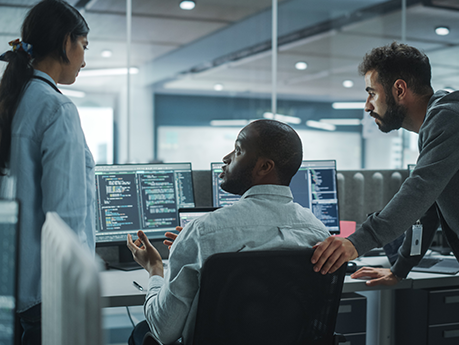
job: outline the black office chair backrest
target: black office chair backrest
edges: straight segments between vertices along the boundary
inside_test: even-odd
[[[230,345],[261,344],[266,345],[333,344],[333,336],[345,272],[344,264],[336,273],[324,275],[314,272],[310,260],[314,249],[305,249],[298,251],[259,251],[216,254],[208,258],[203,266],[194,340],[194,345]]]

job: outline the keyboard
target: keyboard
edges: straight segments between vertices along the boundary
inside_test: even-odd
[[[426,257],[425,257],[418,263],[417,267],[422,268],[429,268],[441,261],[443,260],[442,258]]]

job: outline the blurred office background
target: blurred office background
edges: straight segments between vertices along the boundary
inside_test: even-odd
[[[291,124],[303,138],[305,159],[336,159],[338,169],[380,169],[403,168],[417,159],[416,135],[401,130],[384,136],[362,108],[366,96],[363,77],[358,75],[357,68],[364,54],[374,47],[397,41],[405,42],[422,50],[430,57],[433,69],[433,85],[435,89],[459,89],[459,3],[454,0],[256,0],[197,0],[186,9],[180,7],[180,0],[70,0],[83,14],[91,28],[89,50],[86,55],[87,66],[80,74],[75,84],[60,87],[78,106],[88,142],[98,163],[114,163],[162,161],[168,162],[191,161],[194,169],[209,169],[210,161],[218,161],[231,149],[238,131],[251,120],[275,116]],[[27,11],[37,0],[0,0],[0,51],[9,49],[8,42],[20,36],[20,26]],[[276,35],[278,50],[273,55],[272,42]],[[1,62],[0,73],[7,65]]]
[[[387,169],[404,168],[417,159],[417,135],[403,130],[383,135],[363,109],[366,96],[363,77],[358,74],[357,68],[365,53],[375,47],[398,41],[412,45],[427,53],[432,64],[434,89],[459,89],[459,2],[454,0],[198,0],[180,5],[182,0],[69,0],[85,17],[91,29],[86,60],[87,65],[73,85],[59,87],[78,107],[87,139],[97,163],[191,162],[195,170],[208,170],[211,162],[218,161],[232,149],[238,131],[251,120],[274,117],[291,124],[303,138],[304,159],[336,159],[338,169]],[[9,50],[8,42],[20,36],[20,27],[26,13],[38,0],[0,0],[0,52]],[[124,338],[130,323],[124,310],[105,310],[110,317],[113,337]],[[134,307],[132,312],[141,318],[141,307]],[[272,41],[277,42],[278,49],[273,52]],[[7,65],[0,62],[0,75]]]

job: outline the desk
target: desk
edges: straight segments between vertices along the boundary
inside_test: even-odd
[[[101,285],[102,305],[104,307],[115,307],[126,306],[143,305],[145,300],[145,296],[148,285],[148,280],[149,276],[148,272],[143,269],[141,269],[130,271],[123,271],[112,269],[111,270],[100,272]],[[145,289],[142,292],[133,285],[133,281],[135,281]]]
[[[384,286],[370,287],[366,286],[364,280],[355,280],[346,275],[343,288],[343,292],[359,292],[367,297],[367,345],[392,345],[394,340],[394,312],[395,290],[400,289],[414,289],[444,287],[459,286],[459,275],[447,275],[415,272],[411,272],[406,279],[391,287]],[[105,307],[111,307],[143,305],[148,284],[148,274],[144,269],[129,271],[110,270],[101,272],[102,304]],[[389,263],[385,257],[375,257],[373,258],[364,258],[358,261],[358,265],[381,265],[384,267],[389,267]],[[146,290],[140,291],[134,287],[133,280],[138,283]]]

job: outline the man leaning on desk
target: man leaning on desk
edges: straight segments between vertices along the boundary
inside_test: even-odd
[[[368,276],[372,278],[366,285],[393,285],[406,276],[410,269],[417,263],[409,260],[411,245],[410,241],[413,231],[422,231],[423,253],[430,243],[436,230],[436,215],[440,220],[443,231],[456,257],[459,257],[459,92],[438,91],[434,93],[430,84],[431,69],[428,57],[413,47],[395,42],[390,45],[374,49],[366,55],[359,69],[364,78],[368,95],[364,109],[374,118],[380,130],[386,133],[402,127],[408,130],[419,134],[419,157],[415,168],[397,193],[381,212],[371,215],[356,232],[347,238],[330,237],[318,244],[311,261],[315,264],[315,270],[324,273],[333,272],[345,262],[356,258],[374,248],[382,246],[398,237],[408,228],[407,237],[399,252],[399,261],[390,269],[380,269],[364,268],[352,275],[353,278]],[[414,229],[412,227],[419,219],[421,224]]]
[[[234,150],[223,158],[222,189],[230,193],[242,195],[241,199],[232,206],[220,209],[189,223],[175,240],[171,247],[168,269],[165,276],[160,255],[150,243],[143,232],[139,231],[139,238],[134,243],[128,234],[128,246],[137,262],[149,272],[150,276],[144,311],[150,330],[160,342],[168,344],[181,338],[184,344],[192,344],[196,316],[200,274],[201,267],[207,258],[214,253],[311,247],[319,241],[325,240],[330,234],[324,225],[314,216],[310,210],[295,203],[288,185],[302,163],[302,143],[297,133],[288,125],[272,120],[257,120],[241,130],[236,140]],[[137,324],[129,341],[130,344],[139,344],[148,328],[145,322]]]

